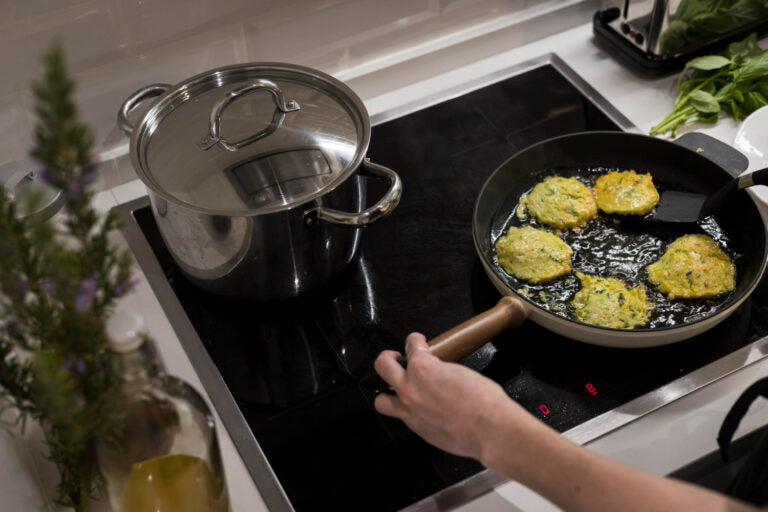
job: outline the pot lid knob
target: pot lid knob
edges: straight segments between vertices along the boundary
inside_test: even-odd
[[[281,126],[287,113],[300,110],[300,105],[294,100],[286,100],[282,91],[274,82],[264,79],[258,79],[252,83],[230,91],[224,98],[214,105],[210,115],[209,135],[201,139],[198,144],[201,149],[207,150],[218,144],[227,151],[236,151],[271,134]],[[224,111],[233,101],[248,94],[263,90],[268,91],[272,96],[276,107],[270,124],[264,129],[251,136],[236,142],[230,142],[221,137],[221,118]]]

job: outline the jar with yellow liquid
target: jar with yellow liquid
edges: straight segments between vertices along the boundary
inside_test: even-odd
[[[97,450],[97,456],[112,510],[118,512],[225,512],[229,510],[227,489],[216,435],[214,418],[201,396],[182,380],[165,374],[160,364],[153,343],[142,334],[143,320],[136,314],[124,312],[111,318],[108,327],[115,363],[123,379],[124,413],[120,430],[110,439],[101,440]]]

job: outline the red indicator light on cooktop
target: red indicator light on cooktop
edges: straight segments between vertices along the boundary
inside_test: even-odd
[[[587,383],[585,387],[592,395],[596,395],[597,394],[597,390],[596,389],[591,383]]]
[[[550,412],[549,408],[545,405],[543,404],[539,406],[540,411],[545,415],[549,414]]]

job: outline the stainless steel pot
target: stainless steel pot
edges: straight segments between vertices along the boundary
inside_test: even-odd
[[[308,68],[286,64],[266,63],[222,67],[196,76],[176,85],[156,84],[139,89],[124,102],[118,114],[118,125],[130,138],[131,159],[137,173],[147,187],[155,218],[166,245],[186,276],[203,289],[221,295],[267,300],[291,298],[324,284],[352,259],[360,242],[360,228],[390,213],[398,203],[403,189],[397,173],[364,159],[370,137],[370,124],[366,108],[352,90],[330,76]],[[383,197],[367,210],[363,174],[386,179],[391,184]],[[128,118],[130,111],[145,99],[161,96],[134,127]]]

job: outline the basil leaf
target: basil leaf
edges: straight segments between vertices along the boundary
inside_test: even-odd
[[[689,98],[689,104],[699,112],[704,113],[718,113],[721,109],[720,105],[715,97],[710,93],[700,90],[692,92]]]
[[[747,115],[768,104],[768,100],[765,96],[758,92],[752,92],[746,93],[745,99],[742,106],[743,106],[744,111]]]
[[[733,119],[737,121],[742,117],[742,112],[740,108],[734,100],[731,100],[730,103],[732,114]]]
[[[698,120],[704,123],[712,124],[716,124],[719,118],[719,113],[714,113],[712,114],[699,114],[698,116]]]
[[[689,24],[689,30],[694,34],[700,38],[707,38],[724,33],[736,27],[738,23],[735,18],[726,11],[719,10],[716,12],[710,12],[696,16]]]
[[[676,20],[690,21],[692,19],[696,16],[711,10],[711,1],[703,0],[682,0],[674,14],[669,18]]]
[[[690,68],[707,71],[719,69],[731,64],[731,60],[725,57],[718,55],[709,55],[692,59],[692,60],[687,63],[686,69],[690,69]]]
[[[718,55],[700,57],[689,62],[679,77],[677,86],[678,92],[672,111],[649,132],[653,135],[670,132],[674,135],[678,127],[693,118],[706,122],[716,122],[721,111],[729,114],[737,121],[768,103],[768,50],[763,50],[758,46],[756,34],[752,34],[742,41],[731,44],[726,51]],[[706,32],[720,28],[747,14],[761,12],[764,5],[768,18],[768,0],[682,0],[678,12],[671,18],[676,18],[676,23],[688,25],[685,38],[696,38]],[[692,17],[676,15],[683,12]],[[728,12],[735,7],[735,13]],[[723,19],[715,19],[715,15]],[[683,34],[679,34],[681,41]]]
[[[753,89],[767,97],[768,97],[768,79],[764,79],[753,86]]]
[[[736,58],[738,57],[743,58],[752,57],[760,54],[763,52],[757,43],[757,33],[752,33],[747,38],[742,41],[731,43],[725,53],[729,58]]]
[[[749,59],[735,72],[734,77],[735,82],[739,83],[768,77],[768,50],[760,55]]]
[[[715,95],[717,99],[723,99],[732,94],[732,93],[736,85],[732,82],[729,82],[722,87],[717,91]]]
[[[667,29],[662,32],[659,43],[661,53],[664,54],[679,51],[689,46],[692,42],[689,36],[687,23],[679,20],[671,21]]]
[[[738,0],[730,9],[730,13],[736,18],[739,23],[745,23],[756,20],[768,15],[768,4],[763,0]]]
[[[710,82],[700,89],[703,91],[713,95],[717,92],[717,87],[715,83],[714,82]]]

